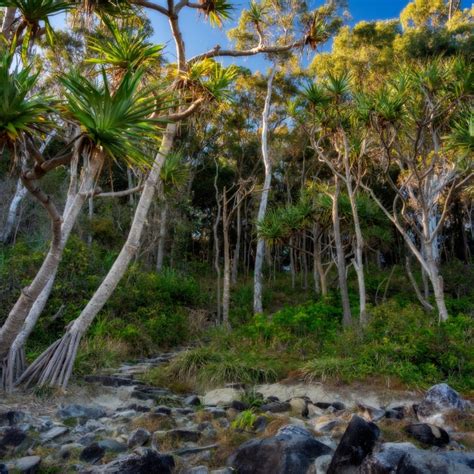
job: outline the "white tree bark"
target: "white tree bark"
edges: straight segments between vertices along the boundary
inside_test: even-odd
[[[336,174],[335,179],[335,189],[334,194],[332,197],[333,202],[332,209],[332,215],[333,227],[336,250],[336,260],[338,275],[339,285],[343,310],[343,325],[347,327],[352,324],[352,318],[349,299],[347,281],[345,259],[340,228],[340,222],[338,204],[339,206],[340,186],[339,178]]]
[[[159,225],[160,225],[158,241],[157,252],[156,271],[160,273],[163,267],[164,257],[166,238],[167,226],[168,208],[168,204],[165,199],[162,203],[162,208],[161,208]]]
[[[89,166],[85,168],[79,191],[73,195],[69,191],[66,203],[61,226],[61,236],[58,244],[51,245],[41,267],[29,288],[34,286],[37,296],[30,292],[28,299],[23,292],[8,317],[6,322],[0,331],[0,355],[5,356],[11,345],[23,328],[25,320],[30,317],[29,325],[34,326],[49,296],[60,261],[67,241],[88,194],[94,189],[95,181],[102,167],[104,158],[102,153],[98,153],[90,162]],[[38,298],[44,299],[44,304],[35,304]],[[40,289],[36,289],[43,281],[44,283]],[[72,175],[72,181],[76,179]]]
[[[261,222],[265,217],[271,185],[272,175],[272,163],[268,151],[268,126],[271,104],[271,98],[274,78],[276,70],[276,64],[274,64],[270,72],[267,83],[267,90],[262,118],[262,143],[261,145],[265,171],[265,176],[257,218],[257,222]],[[263,312],[262,296],[263,274],[263,266],[265,247],[265,242],[263,238],[259,237],[257,243],[254,273],[254,298],[253,309],[254,313],[259,313]]]

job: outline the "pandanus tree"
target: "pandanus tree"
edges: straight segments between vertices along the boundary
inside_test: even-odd
[[[362,162],[365,152],[365,144],[361,129],[354,117],[354,96],[350,87],[350,78],[347,73],[336,75],[330,74],[319,83],[311,83],[303,89],[302,95],[303,101],[303,116],[298,118],[309,137],[311,145],[319,160],[327,166],[333,175],[335,183],[335,191],[333,211],[333,216],[340,285],[343,289],[344,320],[348,325],[351,320],[350,308],[345,288],[345,266],[339,228],[339,219],[338,202],[341,183],[345,186],[351,205],[354,230],[353,258],[352,262],[357,275],[359,294],[359,301],[360,321],[363,325],[367,323],[367,298],[366,294],[363,256],[364,242],[357,204],[357,197],[366,168]]]
[[[379,90],[362,98],[362,111],[372,130],[372,140],[378,147],[374,153],[380,174],[389,184],[395,195],[392,205],[388,207],[370,186],[362,184],[400,233],[409,249],[428,276],[431,283],[440,321],[445,321],[448,317],[444,296],[443,281],[439,268],[438,238],[448,216],[454,193],[468,183],[474,176],[472,160],[472,114],[466,111],[472,106],[473,94],[473,66],[460,59],[435,59],[424,65],[413,66],[396,74],[389,83],[381,86]],[[394,180],[391,172],[395,169],[399,173]]]
[[[203,76],[197,80],[191,76],[202,61],[218,57],[252,56],[261,53],[273,53],[284,52],[306,44],[309,32],[304,38],[296,39],[285,37],[275,45],[261,42],[255,46],[242,49],[223,49],[219,46],[213,48],[188,60],[186,57],[185,44],[179,22],[180,14],[184,8],[195,8],[211,19],[217,17],[223,21],[229,14],[228,3],[212,0],[198,4],[168,0],[166,8],[151,1],[143,2],[137,0],[131,4],[142,5],[163,15],[168,19],[172,36],[176,47],[176,63],[172,86],[179,101],[175,112],[167,115],[168,124],[164,132],[163,140],[145,180],[126,241],[115,262],[99,287],[78,318],[68,327],[64,337],[57,341],[34,362],[20,380],[29,383],[36,381],[41,385],[54,385],[66,387],[71,374],[79,342],[120,281],[139,246],[147,215],[153,199],[164,161],[172,149],[177,130],[176,123],[185,119],[206,103],[210,103],[225,96],[225,92],[235,73],[232,69],[223,68],[216,64],[204,68]]]
[[[149,165],[149,156],[156,144],[158,137],[156,121],[150,117],[157,110],[156,97],[150,93],[150,88],[140,88],[143,71],[125,73],[114,93],[110,89],[107,76],[102,74],[100,82],[86,79],[75,72],[61,79],[66,91],[65,115],[79,125],[81,132],[81,154],[85,154],[88,165],[89,184],[78,190],[75,200],[82,204],[94,191],[93,184],[106,160],[133,166],[145,167]],[[57,346],[69,348],[66,352],[59,350],[58,360],[41,359],[44,364],[50,363],[59,369],[49,375],[54,379],[63,380],[72,369],[74,355],[70,361],[65,355],[75,354],[82,333],[78,333],[72,340],[68,337],[63,338]],[[25,377],[38,367],[38,363],[33,365],[24,373]],[[70,229],[64,229],[63,223],[64,241],[70,233]],[[70,218],[71,210],[65,218],[75,220],[77,215]]]

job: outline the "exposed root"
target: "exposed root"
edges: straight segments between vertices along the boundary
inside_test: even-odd
[[[25,371],[26,367],[26,361],[25,357],[24,346],[22,345],[18,347],[13,344],[7,355],[0,364],[1,374],[1,388],[7,392],[12,392],[15,383]]]
[[[55,342],[47,349],[34,361],[17,381],[16,385],[23,384],[28,387],[34,384],[38,386],[46,386],[59,387],[65,389],[67,385],[71,375],[82,333],[75,331],[68,331],[63,337]]]

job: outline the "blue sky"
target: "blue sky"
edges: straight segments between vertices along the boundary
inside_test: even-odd
[[[234,4],[236,8],[234,13],[235,21],[226,22],[225,29],[213,28],[208,23],[195,9],[185,9],[180,17],[181,25],[187,49],[186,54],[188,58],[212,48],[217,44],[225,47],[229,45],[225,32],[226,28],[234,26],[240,10],[248,5],[249,0],[236,0]],[[352,18],[349,23],[354,24],[362,20],[380,20],[397,18],[402,10],[410,0],[348,0],[349,6],[348,10]],[[171,60],[174,56],[174,45],[171,40],[170,32],[167,20],[159,13],[148,10],[154,30],[153,40],[158,43],[163,43],[167,45],[166,50]],[[262,56],[238,59],[238,63],[253,70],[264,70],[267,64]],[[53,24],[57,27],[63,27],[64,17],[60,16],[53,19]],[[469,0],[463,0],[463,6],[469,4]],[[323,4],[323,0],[317,0],[317,4]],[[224,65],[231,60],[223,60]],[[330,46],[326,45],[326,49]]]

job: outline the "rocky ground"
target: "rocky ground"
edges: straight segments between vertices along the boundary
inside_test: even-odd
[[[325,385],[299,383],[263,385],[250,390],[240,386],[229,386],[202,394],[177,395],[166,389],[147,386],[139,381],[140,374],[169,360],[176,354],[168,353],[155,358],[120,367],[115,373],[87,377],[83,384],[72,387],[66,395],[56,396],[50,393],[16,394],[0,399],[0,473],[125,473],[240,474],[299,474],[340,473],[457,474],[474,473],[474,443],[472,405],[445,384],[436,385],[425,394],[377,390],[364,387],[329,388]]]

